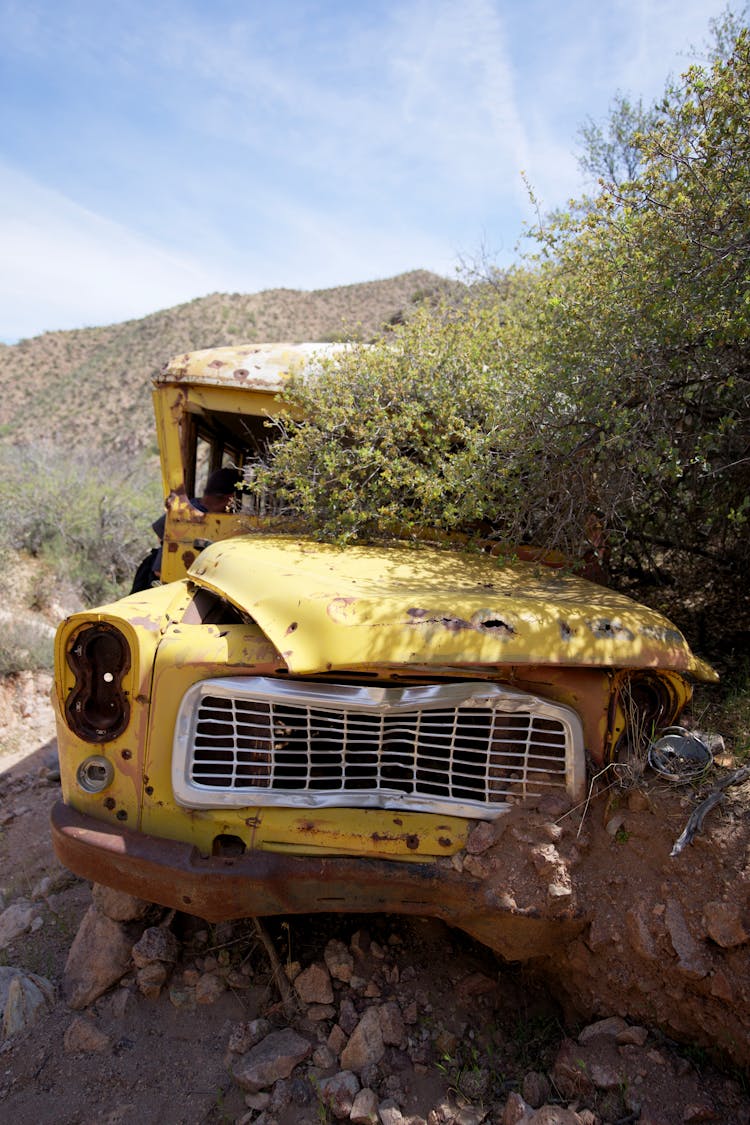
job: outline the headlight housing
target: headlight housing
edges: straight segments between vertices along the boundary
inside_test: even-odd
[[[101,622],[82,628],[75,636],[67,652],[68,663],[75,676],[75,683],[65,706],[66,719],[71,730],[84,741],[98,743],[109,741],[120,735],[128,725],[130,714],[130,704],[123,686],[123,680],[131,665],[130,647],[123,633],[110,624]]]

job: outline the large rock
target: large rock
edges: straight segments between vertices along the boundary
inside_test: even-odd
[[[209,1005],[214,1003],[226,991],[226,985],[224,979],[220,976],[216,974],[204,973],[195,985],[195,999],[197,1004]]]
[[[350,1120],[356,1125],[379,1125],[378,1106],[378,1098],[375,1092],[368,1087],[359,1091],[354,1099],[350,1113]]]
[[[91,906],[85,914],[70,950],[63,974],[63,995],[71,1008],[82,1009],[99,997],[125,974],[131,964],[132,937],[121,924],[107,917]]]
[[[157,962],[174,963],[177,959],[179,952],[179,943],[176,937],[167,927],[156,927],[146,928],[137,943],[132,946],[132,958],[138,968]]]
[[[4,948],[30,929],[38,912],[34,905],[24,899],[19,899],[0,914],[0,949]]]
[[[29,1027],[54,1004],[55,994],[54,986],[46,979],[14,967],[0,965],[0,1043]]]
[[[354,968],[354,959],[344,943],[332,938],[325,947],[324,955],[325,963],[332,978],[346,983],[351,981]]]
[[[164,962],[156,961],[147,964],[137,969],[136,980],[139,991],[148,999],[157,999],[169,975],[169,968]]]
[[[528,1125],[534,1115],[534,1108],[526,1102],[521,1095],[516,1092],[511,1092],[505,1105],[501,1121],[501,1125]]]
[[[242,1089],[250,1093],[256,1093],[271,1086],[280,1079],[287,1078],[298,1064],[308,1058],[312,1051],[311,1043],[291,1029],[287,1028],[270,1034],[248,1052],[231,1065],[232,1077]]]
[[[615,1039],[628,1028],[627,1021],[618,1016],[614,1016],[599,1020],[583,1028],[578,1036],[578,1043],[583,1045],[597,1038],[610,1038]]]
[[[384,1044],[388,1045],[399,1046],[404,1039],[405,1029],[403,1018],[398,1004],[394,1001],[388,1001],[379,1008],[380,1025]]]
[[[267,1036],[271,1032],[272,1027],[269,1021],[260,1017],[252,1021],[236,1024],[231,1031],[227,1049],[234,1054],[245,1054]]]
[[[356,1076],[351,1071],[342,1071],[330,1077],[320,1079],[319,1086],[320,1098],[335,1118],[345,1120],[349,1119],[353,1108],[355,1098],[360,1089],[360,1084]]]
[[[358,1073],[368,1066],[375,1065],[383,1058],[385,1050],[379,1012],[376,1008],[372,1007],[366,1010],[352,1033],[348,1042],[341,1053],[340,1060],[342,1069]]]
[[[140,919],[144,917],[150,908],[151,904],[141,899],[124,892],[95,883],[92,886],[92,898],[99,911],[114,921],[126,922]]]
[[[329,1005],[333,1001],[334,995],[329,971],[324,964],[314,963],[298,975],[294,981],[294,987],[300,999],[307,1004],[314,1004]]]
[[[743,944],[750,939],[750,931],[745,914],[738,903],[713,901],[706,903],[704,910],[704,922],[708,936],[721,947],[730,949]]]
[[[676,899],[670,898],[666,902],[665,922],[672,945],[677,956],[677,969],[690,979],[701,979],[707,975],[711,966],[703,950],[692,934],[681,905]]]
[[[78,1054],[108,1051],[111,1047],[111,1042],[108,1036],[99,1028],[89,1020],[82,1017],[76,1017],[64,1033],[63,1044],[65,1052],[69,1054]]]

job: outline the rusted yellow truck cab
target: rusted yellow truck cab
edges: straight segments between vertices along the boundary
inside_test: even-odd
[[[436,915],[469,931],[510,958],[532,957],[580,924],[573,906],[555,905],[555,929],[507,901],[498,882],[479,879],[460,861],[470,834],[481,822],[493,826],[515,807],[569,807],[586,796],[587,761],[596,768],[673,720],[690,697],[691,680],[715,678],[672,624],[650,609],[545,562],[423,545],[339,548],[280,531],[272,498],[242,497],[220,514],[203,512],[193,501],[209,473],[227,464],[250,473],[271,433],[267,423],[289,372],[313,373],[323,347],[271,345],[186,354],[173,360],[155,380],[154,398],[166,502],[161,584],[65,621],[57,632],[55,693],[63,793],[53,813],[53,837],[60,860],[85,877],[213,921],[249,915],[317,911],[389,911]]]

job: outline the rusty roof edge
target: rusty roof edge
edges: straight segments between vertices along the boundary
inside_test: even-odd
[[[301,343],[280,342],[222,346],[181,353],[169,359],[153,377],[153,385],[180,384],[243,387],[251,390],[280,391],[291,374],[313,374],[320,370],[321,362],[351,346],[344,343],[305,342]]]

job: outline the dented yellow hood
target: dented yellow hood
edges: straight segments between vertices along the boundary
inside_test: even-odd
[[[214,591],[250,615],[282,655],[292,674],[310,674],[345,668],[436,667],[543,664],[626,668],[658,667],[686,673],[703,680],[717,679],[712,669],[693,655],[681,633],[665,617],[619,594],[572,575],[530,562],[501,563],[490,557],[431,548],[337,547],[282,537],[245,536],[217,542],[202,552],[188,572],[197,585]]]

